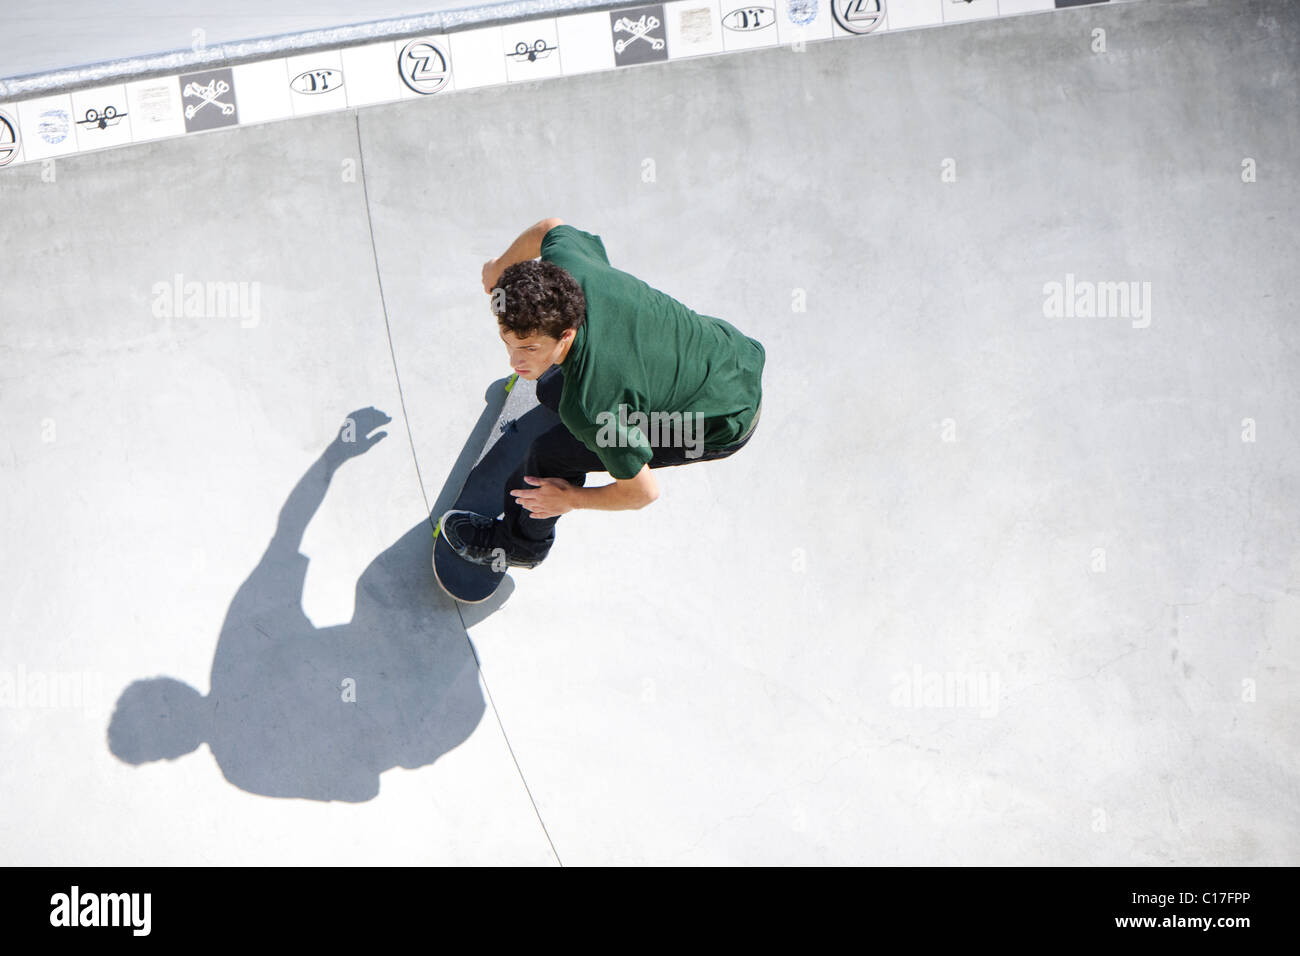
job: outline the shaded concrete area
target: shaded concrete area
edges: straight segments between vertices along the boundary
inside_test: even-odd
[[[101,685],[83,707],[21,707],[3,711],[9,761],[2,786],[15,800],[2,840],[14,860],[81,863],[459,860],[553,861],[496,721],[488,718],[462,616],[431,579],[429,504],[419,486],[384,326],[361,183],[341,175],[343,159],[358,160],[355,121],[349,115],[299,127],[267,127],[224,143],[193,141],[58,162],[55,181],[7,176],[3,196],[25,240],[5,240],[4,279],[21,284],[27,305],[4,326],[6,441],[3,495],[8,540],[28,547],[8,550],[5,665],[33,673],[93,672]],[[495,416],[487,376],[467,390],[438,480],[466,472]],[[383,439],[356,456],[372,428],[354,414],[362,443],[339,445],[344,417],[369,407],[391,416]],[[205,294],[228,283],[249,287],[214,312]],[[156,677],[175,680],[163,701],[129,690]],[[34,820],[81,820],[51,839]],[[189,748],[203,746],[174,760],[125,762]],[[113,806],[111,821],[86,810]]]
[[[563,863],[880,863],[1285,864],[1297,862],[1297,633],[1300,628],[1300,357],[1296,315],[1299,14],[1293,4],[1144,2],[763,51],[441,97],[64,159],[49,183],[36,163],[0,174],[8,313],[0,328],[0,499],[6,532],[4,661],[8,672],[98,675],[103,687],[79,706],[12,706],[0,711],[2,844],[18,863],[518,862]],[[661,473],[662,498],[643,512],[568,514],[550,558],[482,616],[467,618],[439,592],[428,566],[427,514],[453,494],[494,418],[492,384],[508,372],[479,281],[480,265],[545,215],[601,235],[614,265],[765,343],[764,420],[741,455]],[[391,417],[386,438],[347,462],[330,455],[345,415],[371,406]],[[115,708],[139,729],[158,698],[123,693],[157,676],[166,714],[212,708],[174,732],[110,734]],[[233,315],[186,314],[186,283],[253,283]],[[170,744],[176,759],[129,762]]]
[[[109,729],[110,746],[118,757],[133,763],[182,755],[205,741],[229,782],[260,795],[360,802],[379,795],[379,774],[396,766],[418,769],[464,741],[477,725],[485,706],[457,616],[437,613],[426,580],[433,546],[427,519],[422,519],[371,563],[358,579],[353,618],[346,624],[318,629],[302,611],[302,588],[309,560],[299,551],[305,529],[321,505],[335,469],[370,447],[363,439],[350,443],[336,439],[301,479],[286,502],[268,549],[233,599],[217,645],[208,698],[199,701],[166,678],[135,682],[122,694]],[[365,408],[350,415],[361,435],[387,424],[387,417]]]

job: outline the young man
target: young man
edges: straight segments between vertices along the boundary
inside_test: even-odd
[[[502,519],[465,512],[449,512],[442,520],[443,533],[459,555],[476,563],[488,564],[503,553],[512,567],[535,567],[550,550],[558,517],[574,509],[620,510],[642,508],[659,497],[653,469],[727,457],[747,444],[759,419],[765,348],[723,320],[699,314],[633,276],[611,266],[600,238],[551,218],[526,230],[501,257],[484,264],[482,277],[515,373],[537,383],[538,400],[558,413],[562,421],[533,441],[524,463],[505,484]],[[615,479],[612,484],[585,488],[587,473],[604,471]]]

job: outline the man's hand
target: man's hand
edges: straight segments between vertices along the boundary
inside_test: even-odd
[[[518,502],[536,518],[551,518],[573,510],[588,509],[615,511],[641,509],[659,498],[658,484],[651,469],[645,464],[634,478],[616,479],[612,483],[595,487],[574,485],[562,479],[525,476],[525,481],[536,487],[511,491]]]
[[[525,230],[511,245],[503,255],[484,264],[482,274],[484,291],[491,295],[505,269],[514,264],[524,261],[538,258],[541,254],[541,245],[546,234],[552,228],[564,224],[563,220],[555,217],[542,220]]]
[[[532,476],[524,476],[526,482],[536,487],[525,489],[512,490],[511,493],[521,505],[529,512],[531,517],[538,519],[557,517],[574,509],[568,497],[573,485],[562,479],[549,477],[539,478]]]
[[[500,267],[500,259],[492,259],[485,263],[482,270],[482,280],[485,293],[491,295],[504,269]]]

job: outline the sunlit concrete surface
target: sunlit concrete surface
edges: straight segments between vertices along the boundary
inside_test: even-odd
[[[6,311],[0,326],[3,673],[29,697],[0,709],[0,854],[9,863],[1039,864],[1297,864],[1297,631],[1300,627],[1300,336],[1296,326],[1299,11],[1289,2],[1193,3],[1152,1],[717,57],[443,97],[94,153],[0,172]],[[752,442],[732,459],[660,472],[661,499],[641,512],[566,515],[552,557],[472,615],[440,594],[428,565],[427,513],[448,498],[482,441],[507,368],[478,272],[526,226],[550,215],[602,236],[614,264],[765,343],[764,416]],[[227,318],[166,315],[174,277],[258,288],[257,307]],[[1051,314],[1051,284],[1138,283],[1121,315]],[[346,461],[331,444],[348,413],[372,407],[392,417],[383,440]],[[206,741],[178,758],[133,764],[154,714],[169,714],[162,742]],[[83,675],[84,700],[43,707],[30,698],[34,675]],[[129,687],[162,676],[168,693],[137,703]]]

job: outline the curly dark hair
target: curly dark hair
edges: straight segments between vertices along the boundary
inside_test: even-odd
[[[526,338],[538,333],[557,339],[568,329],[578,329],[586,318],[586,301],[581,286],[571,274],[557,264],[542,260],[527,260],[512,265],[503,271],[494,290],[492,305],[501,328],[520,338]]]

